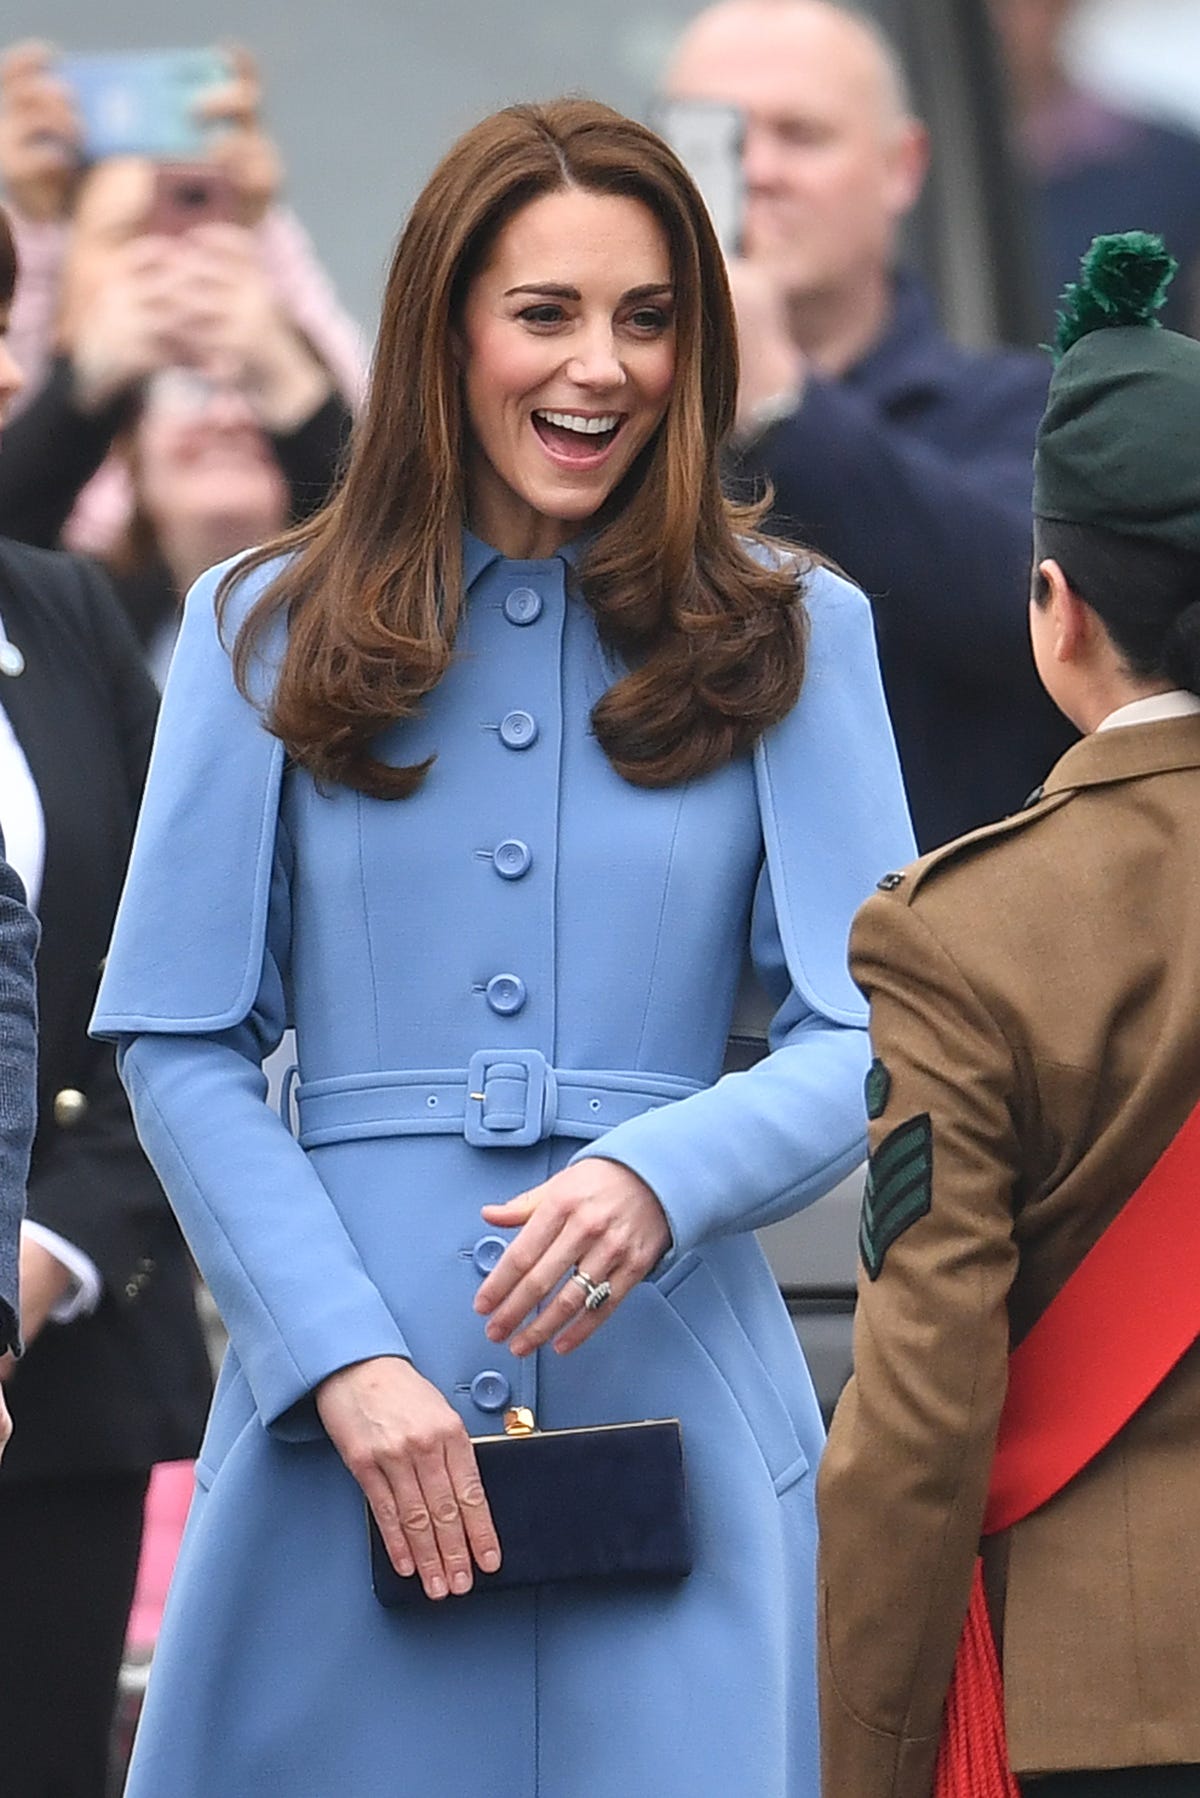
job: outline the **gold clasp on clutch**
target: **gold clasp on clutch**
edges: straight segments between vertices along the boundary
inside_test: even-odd
[[[506,1436],[523,1437],[535,1432],[536,1425],[533,1411],[527,1407],[517,1406],[507,1410],[504,1415],[504,1429]]]

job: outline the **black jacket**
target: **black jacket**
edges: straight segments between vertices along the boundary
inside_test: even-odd
[[[811,545],[846,570],[872,600],[881,667],[918,842],[923,851],[1018,809],[1077,735],[1041,689],[1030,650],[1027,617],[1032,539],[1032,463],[1036,429],[1045,401],[1051,359],[1012,351],[971,352],[952,344],[938,329],[925,294],[912,278],[900,278],[886,336],[840,382],[811,378],[800,408],[769,431],[746,458],[746,473],[768,475],[776,492],[771,527]]]
[[[8,1391],[16,1429],[0,1473],[4,1482],[54,1474],[140,1469],[195,1453],[209,1396],[208,1365],[194,1304],[190,1261],[157,1182],[140,1149],[110,1048],[88,1039],[87,1027],[122,885],[153,731],[156,697],[135,641],[102,575],[89,562],[0,540],[0,618],[26,664],[18,677],[0,676],[0,697],[38,788],[45,817],[46,854],[39,905],[39,1119],[31,1166],[27,1214],[84,1250],[101,1272],[104,1293],[97,1312],[67,1325],[47,1324],[16,1369]]]

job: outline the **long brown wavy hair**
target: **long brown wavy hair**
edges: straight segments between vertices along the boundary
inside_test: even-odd
[[[371,753],[381,729],[414,713],[450,665],[462,606],[461,529],[467,518],[465,421],[453,336],[468,286],[508,221],[534,198],[569,187],[637,199],[651,210],[668,239],[675,292],[677,364],[664,421],[594,520],[577,578],[603,638],[628,668],[592,709],[593,731],[617,772],[637,786],[664,786],[718,767],[747,748],[795,703],[803,676],[806,615],[798,599],[796,561],[754,543],[763,508],[735,506],[721,494],[719,456],[733,423],[738,377],[735,320],[721,253],[698,191],[674,153],[649,130],[597,102],[566,99],[505,109],[472,129],[449,152],[425,186],[399,241],[388,277],[370,395],[338,493],[317,516],[241,560],[220,591],[222,617],[233,586],[250,570],[285,552],[291,558],[249,611],[234,645],[234,670],[243,693],[261,635],[282,612],[290,629],[266,723],[311,775],[383,798],[404,798],[418,787],[430,763],[393,767]]]

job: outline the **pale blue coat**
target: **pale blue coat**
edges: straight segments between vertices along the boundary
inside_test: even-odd
[[[420,719],[383,735],[387,759],[438,758],[416,798],[391,803],[313,785],[236,694],[213,620],[214,573],[194,590],[168,686],[145,808],[94,1028],[118,1039],[137,1122],[231,1333],[127,1791],[141,1798],[817,1798],[813,1476],[823,1432],[805,1365],[752,1229],[816,1200],[862,1156],[865,1010],[844,965],[849,919],[880,875],[913,851],[865,599],[831,572],[812,576],[809,669],[800,703],[752,757],[671,790],[641,791],[617,777],[589,731],[589,711],[616,673],[571,582],[570,556],[518,564],[467,538],[468,611],[457,657]],[[543,1427],[680,1416],[698,1553],[694,1575],[677,1589],[520,1592],[400,1614],[381,1611],[370,1592],[361,1494],[321,1431],[310,1394],[333,1369],[372,1355],[408,1355],[482,1435],[509,1401],[532,1405]],[[506,1235],[482,1225],[478,1208],[534,1185],[579,1153],[617,1157],[649,1181],[669,1215],[674,1248],[580,1353],[519,1362],[487,1342],[471,1299]],[[771,1056],[751,1071],[718,1078],[747,949],[774,1011]],[[265,1103],[260,1062],[291,1022],[298,1038],[297,1137]],[[232,622],[265,577],[246,581]]]

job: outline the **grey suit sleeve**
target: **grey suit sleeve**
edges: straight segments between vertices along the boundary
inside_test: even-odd
[[[0,1350],[19,1350],[17,1274],[19,1235],[36,1113],[36,1014],[33,958],[37,941],[37,924],[25,905],[20,880],[2,857],[3,845],[0,838]]]

